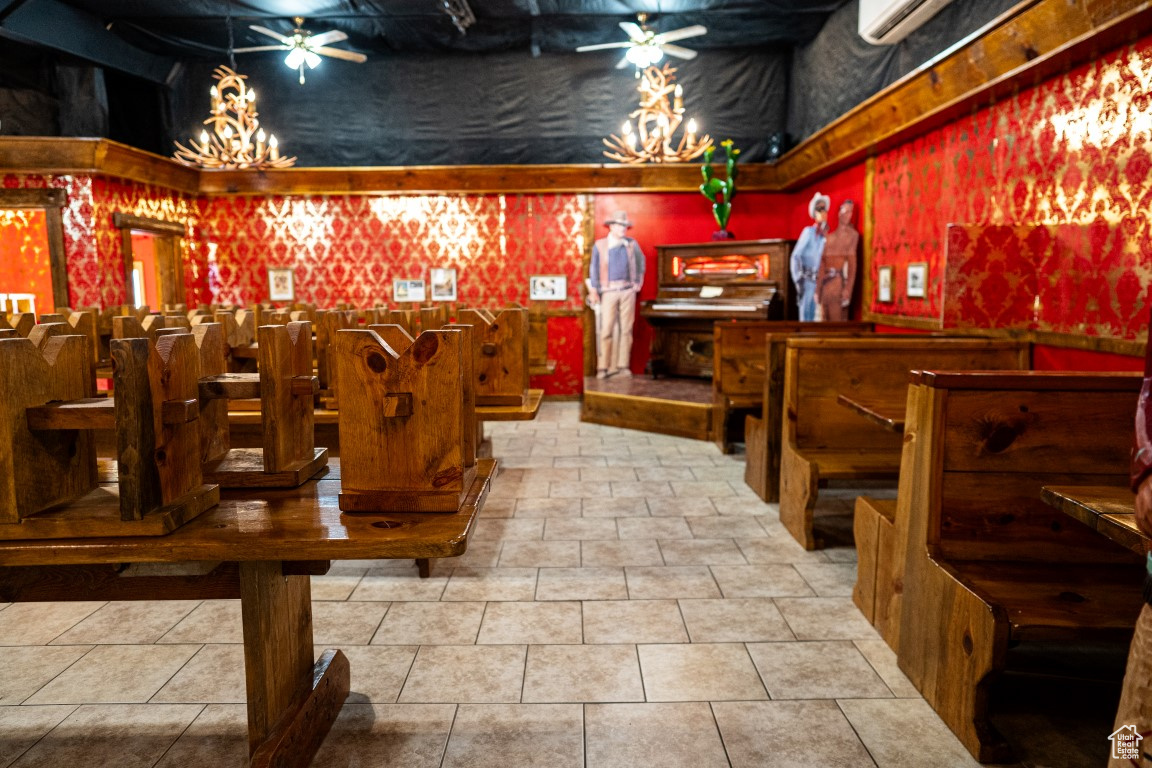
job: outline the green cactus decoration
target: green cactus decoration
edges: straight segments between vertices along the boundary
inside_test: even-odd
[[[725,149],[727,157],[726,163],[727,179],[723,180],[715,177],[712,168],[712,160],[715,148],[710,146],[703,155],[704,163],[701,168],[704,182],[699,188],[702,194],[712,202],[713,215],[722,232],[726,232],[731,210],[731,202],[736,192],[737,164],[740,150],[734,147],[731,138],[720,143]]]

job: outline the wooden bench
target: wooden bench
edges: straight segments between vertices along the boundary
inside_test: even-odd
[[[895,521],[897,500],[893,498],[873,498],[869,496],[858,496],[855,502],[853,522],[854,539],[857,553],[857,579],[852,595],[854,603],[885,639],[889,640],[886,630],[891,626],[890,601],[877,598],[877,572],[883,567],[888,567],[898,559],[902,564],[903,552],[897,553],[897,539]]]
[[[807,550],[817,548],[812,521],[820,482],[831,479],[896,479],[900,465],[901,435],[883,429],[836,402],[841,393],[862,401],[882,401],[906,390],[908,370],[928,368],[971,369],[1027,369],[1029,348],[1026,342],[987,339],[895,336],[878,338],[790,338],[786,345],[780,480],[780,521]]]
[[[871,335],[870,330],[828,330],[842,323],[804,323],[798,331],[766,333],[764,337],[764,350],[762,354],[766,367],[760,400],[761,406],[759,414],[745,416],[744,432],[746,451],[745,481],[765,502],[774,503],[779,501],[780,458],[782,433],[784,394],[784,365],[787,340],[801,334],[808,336],[862,337]]]
[[[816,332],[835,332],[868,331],[872,327],[870,323],[847,322],[843,323],[807,323],[787,321],[769,321],[738,320],[717,322],[713,324],[712,426],[713,440],[724,454],[731,453],[734,443],[744,442],[744,417],[749,410],[760,414],[763,407],[766,370],[765,333],[790,334]]]
[[[910,385],[908,422],[895,521],[898,543],[904,545],[905,561],[897,594],[899,666],[975,758],[983,762],[1008,762],[1011,751],[987,719],[990,686],[1005,668],[1008,648],[1021,642],[1111,639],[1127,643],[1141,605],[1141,558],[1042,501],[1041,487],[1056,484],[1125,486],[1140,375],[1019,372],[922,373]]]

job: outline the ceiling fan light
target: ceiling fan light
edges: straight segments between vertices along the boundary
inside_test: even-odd
[[[299,48],[293,48],[287,55],[284,61],[285,65],[291,69],[296,69],[300,67],[305,58],[305,52]]]
[[[638,67],[642,68],[647,66],[648,57],[644,46],[634,46],[627,49],[625,56],[629,62]]]
[[[320,56],[314,52],[309,50],[304,52],[304,60],[309,69],[315,69],[320,64],[322,60]]]
[[[663,53],[660,48],[653,46],[647,46],[648,52],[648,66],[652,66],[658,63],[663,57]]]

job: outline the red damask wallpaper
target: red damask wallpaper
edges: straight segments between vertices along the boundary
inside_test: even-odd
[[[1152,39],[1146,38],[878,156],[874,180],[875,228],[871,271],[884,264],[895,267],[893,303],[871,302],[875,313],[937,320],[945,327],[1017,327],[1127,339],[1137,338],[1146,323],[1152,279],[1152,154]],[[918,261],[928,264],[928,292],[924,299],[908,298],[905,289],[907,265]],[[963,224],[949,235],[948,224]]]

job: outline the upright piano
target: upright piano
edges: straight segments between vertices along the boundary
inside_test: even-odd
[[[641,304],[640,314],[653,328],[653,338],[648,370],[650,374],[708,378],[712,375],[712,325],[715,321],[737,319],[770,320],[796,316],[788,267],[793,240],[766,239],[657,246],[658,296]]]

